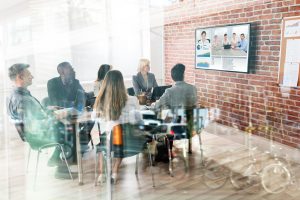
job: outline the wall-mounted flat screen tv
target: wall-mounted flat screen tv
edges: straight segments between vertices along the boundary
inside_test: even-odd
[[[247,73],[248,71],[249,46],[250,42],[250,24],[239,24],[237,25],[232,25],[215,27],[203,28],[196,29],[195,34],[195,60],[196,68],[198,69],[219,70],[237,72],[242,72]]]

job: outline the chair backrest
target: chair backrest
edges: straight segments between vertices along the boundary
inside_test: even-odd
[[[127,87],[127,92],[129,96],[135,96],[134,88],[132,87],[128,88]]]
[[[175,125],[171,126],[170,131],[171,132],[174,134],[174,140],[187,139],[188,139],[187,130],[187,126],[182,124],[177,124],[179,125]]]
[[[88,106],[92,108],[95,102],[96,97],[94,96],[94,92],[92,91],[90,92],[86,92],[85,95],[86,98],[86,102],[85,106],[87,107]]]
[[[120,137],[119,139],[113,137],[119,137],[120,135],[120,130],[121,132],[122,138],[122,142],[117,144],[112,144],[112,151],[114,151],[115,158],[116,157],[128,157],[133,156],[139,153],[143,150],[144,147],[146,142],[146,138],[142,133],[140,129],[139,125],[134,125],[129,123],[125,123],[125,124],[116,125],[113,129],[112,136],[112,140],[110,141],[120,141]]]

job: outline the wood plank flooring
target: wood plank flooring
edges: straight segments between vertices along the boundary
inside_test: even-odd
[[[125,159],[122,164],[118,183],[113,186],[113,199],[117,200],[134,199],[156,200],[160,199],[165,200],[181,199],[218,200],[246,200],[255,199],[270,200],[283,199],[287,200],[300,199],[300,190],[291,191],[287,190],[279,194],[267,194],[260,185],[254,194],[246,190],[238,190],[233,187],[229,181],[222,187],[218,189],[211,189],[204,184],[203,179],[203,175],[204,169],[201,164],[197,135],[193,139],[193,154],[188,156],[189,164],[189,169],[188,173],[184,173],[184,166],[180,159],[173,159],[175,177],[168,176],[168,163],[159,163],[154,167],[156,188],[152,188],[152,181],[150,171],[146,161],[145,156],[140,156],[139,171],[138,176],[135,176],[134,170],[135,166],[135,157]],[[79,186],[77,178],[73,181],[69,180],[60,180],[54,178],[55,168],[47,167],[47,161],[52,152],[46,154],[42,154],[36,188],[33,188],[34,174],[36,158],[36,153],[32,153],[28,173],[26,173],[27,151],[27,146],[17,137],[0,134],[0,170],[1,174],[0,179],[0,200],[22,200],[26,199],[31,200],[37,199],[50,200],[81,200],[106,199],[106,184],[102,185],[94,186],[94,153],[92,150],[83,157],[84,173],[84,185]],[[226,164],[230,160],[241,165],[247,162],[247,151],[237,151],[246,147],[239,144],[233,143],[220,137],[206,133],[203,137],[204,150],[205,160],[213,160],[230,168],[231,166]],[[10,127],[6,130],[14,133],[14,129]],[[295,169],[298,173],[300,168],[296,165]],[[71,167],[76,169],[76,165]]]

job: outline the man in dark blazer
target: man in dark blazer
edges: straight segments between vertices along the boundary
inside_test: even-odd
[[[57,106],[65,108],[73,108],[79,111],[83,111],[85,106],[85,92],[83,88],[79,82],[75,77],[75,72],[72,66],[69,62],[62,62],[57,66],[57,70],[60,76],[50,79],[47,84],[49,103],[52,106]],[[95,123],[91,121],[87,121],[89,122],[79,124],[81,130],[80,134],[80,138],[81,144],[85,144],[80,148],[83,150],[88,148],[87,144],[89,143],[91,137],[90,134],[92,128]]]
[[[48,81],[47,85],[49,100],[49,104],[53,106],[59,106],[65,108],[72,108],[72,107],[80,111],[82,111],[85,105],[85,93],[83,88],[79,82],[75,77],[75,72],[73,68],[70,63],[66,62],[63,62],[58,65],[57,70],[60,76],[58,77],[52,78],[52,79]]]

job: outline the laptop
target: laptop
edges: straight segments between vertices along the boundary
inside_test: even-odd
[[[154,87],[151,98],[151,100],[157,100],[162,96],[166,89],[171,87],[171,85],[166,85],[168,86],[162,86]]]
[[[231,49],[231,45],[229,44],[225,45],[224,44],[224,49]]]

